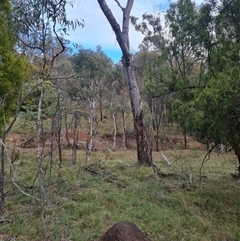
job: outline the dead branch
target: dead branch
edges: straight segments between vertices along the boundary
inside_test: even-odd
[[[162,152],[161,154],[166,163],[170,166],[171,166],[171,163],[170,162]]]
[[[93,169],[88,166],[84,166],[86,167],[82,167],[87,171],[95,174],[102,176],[103,174],[99,172],[97,172],[97,171]]]

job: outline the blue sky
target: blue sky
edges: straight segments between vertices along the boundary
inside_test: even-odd
[[[115,37],[115,35],[110,26],[107,20],[101,10],[98,4],[97,0],[75,0],[73,8],[69,7],[67,10],[68,18],[72,20],[78,19],[79,20],[84,19],[85,26],[83,28],[79,27],[74,31],[70,31],[69,36],[65,37],[72,42],[82,46],[87,49],[91,49],[95,50],[97,45],[101,45],[102,49],[114,62],[118,62],[121,58],[121,52]],[[169,5],[169,0],[163,0],[159,1],[153,0],[135,0],[131,14],[132,15],[141,18],[142,14],[146,13],[152,13],[157,12],[157,9],[165,10]],[[131,49],[134,53],[138,51],[138,47],[141,42],[143,38],[142,34],[134,30],[133,26],[130,26],[130,39]],[[107,4],[111,9],[117,20],[121,26],[122,17],[122,13],[120,9],[114,0],[106,0]],[[119,0],[122,6],[126,5],[127,0]]]

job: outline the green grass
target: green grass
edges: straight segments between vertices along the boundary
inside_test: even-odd
[[[78,152],[78,160],[83,160],[73,167],[71,163],[71,152],[65,150],[63,168],[59,169],[55,159],[51,173],[47,168],[46,177],[47,201],[44,214],[44,232],[41,220],[42,207],[39,202],[29,198],[10,185],[9,180],[9,171],[6,172],[6,188],[9,192],[6,198],[6,208],[5,213],[1,218],[5,220],[0,225],[0,241],[8,236],[15,240],[44,240],[43,233],[47,236],[47,240],[59,240],[84,241],[97,240],[114,223],[125,220],[135,223],[139,228],[147,233],[152,241],[162,240],[167,241],[186,240],[203,241],[240,240],[240,191],[239,186],[240,180],[232,178],[236,163],[235,156],[231,153],[220,156],[214,155],[204,165],[202,172],[203,178],[199,184],[199,170],[205,151],[181,150],[163,152],[173,165],[166,166],[160,153],[153,153],[154,162],[165,175],[159,177],[153,174],[152,168],[136,166],[136,155],[135,151],[110,152],[106,159],[106,152],[94,152],[92,162],[87,171],[84,167],[84,152]],[[36,153],[29,151],[24,153],[21,160],[14,163],[17,170],[15,180],[26,192],[36,197],[41,197],[37,180],[32,187],[36,174]],[[193,183],[189,185],[189,177],[185,174],[190,172],[193,176]],[[45,161],[44,166],[48,166],[48,160]]]

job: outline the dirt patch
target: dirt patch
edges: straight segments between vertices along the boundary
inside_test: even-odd
[[[63,148],[71,148],[74,142],[74,138],[77,142],[77,148],[80,149],[85,150],[87,141],[88,141],[88,136],[87,132],[81,132],[79,131],[75,137],[73,132],[62,132],[60,142]],[[36,136],[33,136],[15,133],[11,133],[6,138],[7,142],[11,143],[15,143],[17,147],[22,148],[36,148],[37,146]],[[183,136],[177,135],[174,135],[159,139],[159,150],[180,149],[184,149],[184,141]],[[103,135],[96,134],[93,138],[93,150],[97,151],[98,150],[109,149],[111,150],[113,146],[113,136],[107,133]],[[57,137],[46,133],[43,137],[42,142],[45,146],[50,146],[51,144],[58,145]],[[187,149],[204,149],[205,147],[200,143],[194,140],[190,137],[187,137]],[[128,149],[136,149],[136,142],[133,134],[127,137],[127,145]],[[124,147],[122,135],[118,134],[116,137],[116,150],[123,150]],[[156,149],[156,141],[153,142],[153,151],[157,150]]]

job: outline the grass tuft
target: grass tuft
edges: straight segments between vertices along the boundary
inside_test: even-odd
[[[199,169],[205,152],[201,151],[182,150],[177,151],[165,151],[164,155],[168,158],[172,165],[167,167],[160,153],[153,153],[154,162],[165,175],[159,178],[150,167],[136,166],[135,153],[131,151],[121,152],[109,152],[106,159],[106,153],[97,152],[93,153],[93,160],[87,168],[80,161],[76,166],[71,165],[70,154],[66,150],[63,167],[58,169],[58,160],[54,160],[50,173],[48,160],[46,164],[45,182],[47,193],[47,201],[44,214],[44,224],[41,219],[42,215],[41,204],[26,196],[10,184],[6,186],[8,193],[6,197],[6,213],[1,217],[3,221],[0,226],[0,238],[11,237],[11,240],[43,240],[43,229],[49,240],[59,240],[84,241],[97,240],[114,223],[125,220],[132,222],[147,233],[152,241],[170,240],[219,241],[228,240],[235,241],[240,240],[240,211],[239,188],[240,180],[233,178],[235,162],[234,154],[230,153],[219,156],[212,155],[211,159],[204,164],[202,171],[202,178],[200,184]],[[40,197],[38,180],[35,180],[37,163],[29,152],[22,156],[21,165],[17,166],[15,181],[29,194]],[[79,160],[84,160],[84,153],[79,152]],[[6,176],[6,182],[10,181],[9,172]],[[192,175],[191,184],[189,177],[190,173]]]

